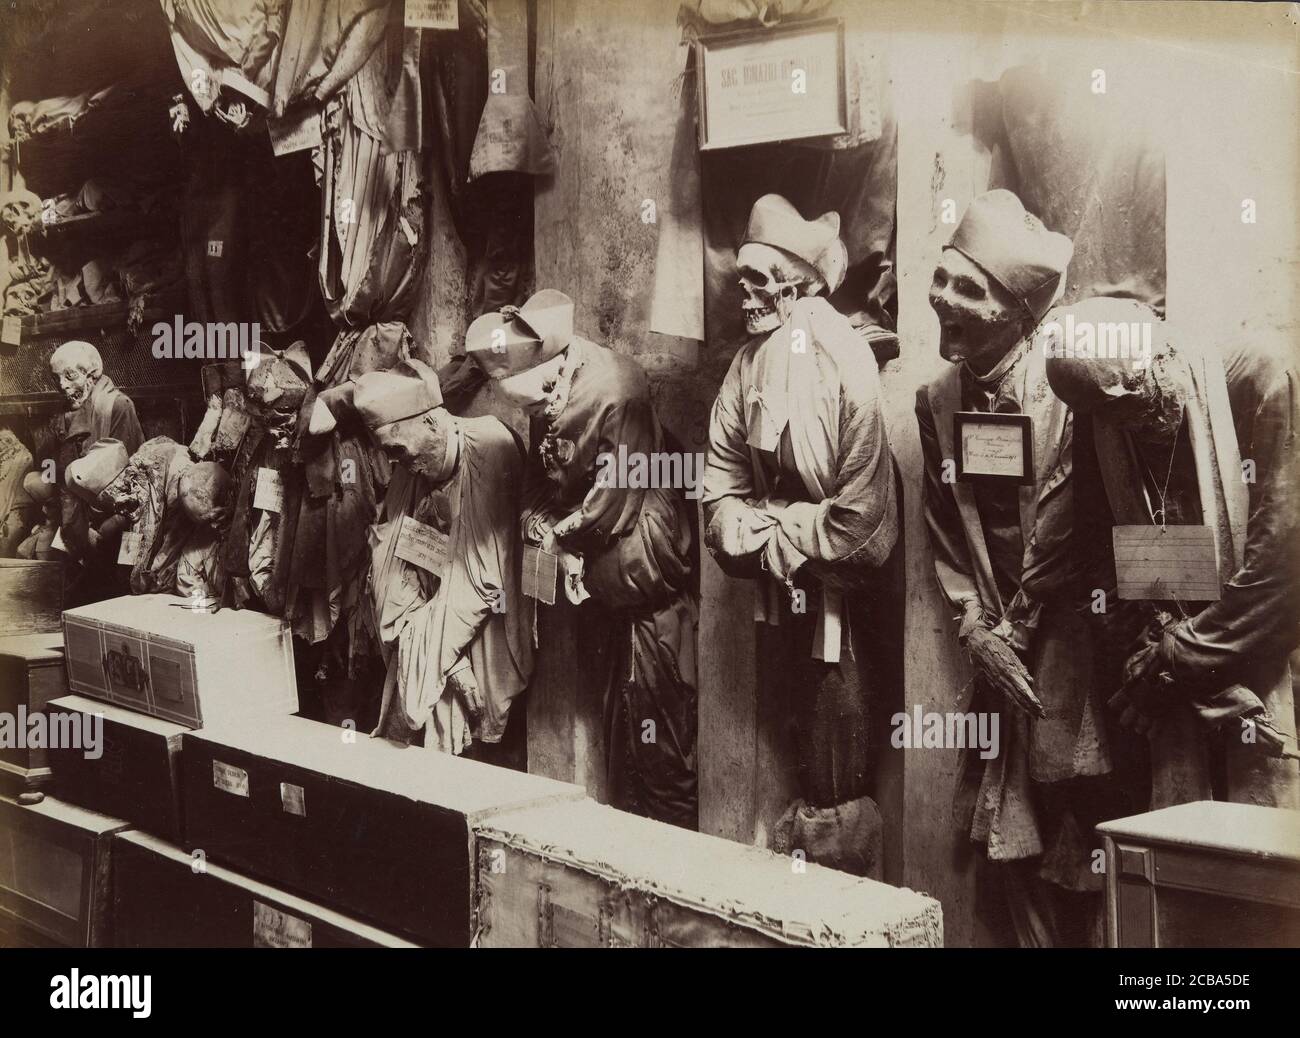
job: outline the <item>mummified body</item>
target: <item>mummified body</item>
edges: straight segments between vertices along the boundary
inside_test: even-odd
[[[880,875],[883,825],[871,792],[872,693],[897,675],[901,609],[883,608],[898,578],[898,492],[880,404],[880,387],[873,351],[819,293],[835,288],[843,277],[846,259],[835,213],[806,222],[785,199],[769,194],[756,203],[737,262],[746,299],[742,305],[751,341],[736,354],[713,409],[704,496],[707,547],[726,573],[755,579],[761,669],[786,685],[793,713],[801,796],[776,825],[775,847],[855,874]]]
[[[558,557],[566,596],[579,607],[579,679],[602,690],[604,709],[604,744],[611,803],[628,810],[689,828],[697,826],[695,637],[698,610],[693,554],[693,528],[683,488],[602,486],[597,479],[598,457],[607,452],[646,456],[666,450],[664,433],[653,411],[646,376],[636,363],[573,333],[573,302],[560,292],[544,289],[519,308],[481,316],[467,332],[467,352],[505,395],[532,417],[532,450],[526,469],[522,529],[524,541]]]

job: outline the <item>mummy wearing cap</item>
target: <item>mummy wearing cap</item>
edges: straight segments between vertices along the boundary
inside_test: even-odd
[[[1045,227],[1010,191],[995,190],[974,198],[936,266],[929,300],[939,322],[939,353],[953,366],[917,393],[916,410],[925,464],[924,509],[938,581],[955,614],[956,632],[976,671],[971,709],[998,714],[1001,751],[987,762],[971,755],[961,787],[971,839],[983,846],[1011,893],[1007,900],[1021,945],[1086,942],[1101,897],[1067,892],[1100,891],[1100,877],[1091,873],[1092,826],[1115,811],[1112,753],[1103,698],[1096,687],[1088,628],[1075,610],[1079,563],[1073,540],[1070,412],[1047,385],[1044,350],[1033,348],[1034,334],[1061,288],[1073,248],[1070,239]],[[965,438],[955,443],[954,414],[999,414],[1028,440],[1028,450],[1016,449],[1010,479],[956,477]]]
[[[1289,808],[1300,807],[1300,772],[1295,761],[1281,759],[1284,749],[1295,745],[1295,716],[1289,655],[1300,641],[1300,468],[1293,437],[1300,422],[1299,382],[1290,342],[1254,332],[1221,350],[1134,300],[1097,298],[1053,312],[1046,372],[1053,391],[1075,411],[1076,522],[1089,538],[1084,550],[1096,561],[1092,583],[1106,592],[1107,609],[1088,616],[1106,637],[1104,689],[1121,724],[1147,738],[1151,802],[1137,805],[1139,811],[1194,801],[1219,799]],[[1112,530],[1114,526],[1202,528],[1211,542],[1219,595],[1164,595],[1150,600],[1118,600]],[[1075,329],[1122,329],[1143,348],[1117,351],[1095,334],[1083,342]],[[1253,480],[1243,479],[1243,459],[1251,460]]]
[[[523,463],[522,449],[513,433],[495,417],[457,418],[445,410],[436,374],[419,360],[404,360],[391,370],[367,372],[356,380],[351,404],[379,447],[397,464],[381,509],[381,523],[372,530],[372,566],[369,578],[376,625],[385,650],[387,672],[377,734],[408,743],[421,731],[425,749],[462,754],[476,742],[491,745],[501,742],[513,700],[525,689],[532,670],[530,630],[519,600],[517,522]],[[491,751],[476,747],[472,754],[493,761]]]
[[[117,439],[105,438],[90,444],[82,455],[67,466],[64,474],[62,538],[73,565],[73,584],[79,602],[91,602],[127,594],[129,572],[117,565],[121,536],[129,521],[117,514],[108,495],[109,488],[121,483],[131,458],[124,444]]]
[[[611,803],[625,809],[692,829],[697,826],[695,640],[697,615],[696,580],[691,561],[693,529],[683,487],[636,477],[650,459],[668,457],[673,451],[654,413],[647,378],[638,363],[575,334],[573,302],[561,292],[543,289],[521,306],[481,316],[468,329],[466,354],[485,371],[497,391],[531,416],[531,450],[525,482],[522,530],[525,542],[566,560],[565,594],[579,606],[578,637],[593,642],[576,662],[582,681],[599,686],[605,706],[604,744]],[[627,459],[615,470],[603,464],[608,458]],[[643,738],[653,722],[654,739]]]
[[[796,734],[787,752],[796,760],[801,795],[774,827],[773,847],[782,853],[800,849],[813,861],[856,874],[880,876],[883,841],[881,816],[873,798],[868,745],[873,682],[888,680],[886,655],[898,652],[899,638],[882,637],[886,625],[876,608],[891,589],[898,533],[898,499],[893,462],[881,409],[881,390],[874,353],[826,298],[846,277],[847,254],[834,211],[808,221],[781,195],[765,195],[755,203],[736,262],[744,297],[742,311],[752,339],[736,353],[713,407],[703,495],[706,547],[727,574],[755,580],[755,615],[761,647],[787,685]]]

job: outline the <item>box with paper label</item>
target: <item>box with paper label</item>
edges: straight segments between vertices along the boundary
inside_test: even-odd
[[[288,715],[298,708],[290,627],[279,618],[248,610],[202,611],[183,598],[161,594],[123,597],[64,611],[64,636],[69,688],[76,693],[107,701],[193,728],[268,715]]]

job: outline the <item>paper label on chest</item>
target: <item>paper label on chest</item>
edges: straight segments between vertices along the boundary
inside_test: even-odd
[[[1017,413],[954,412],[953,438],[957,455],[957,477],[959,481],[995,480],[1021,484],[1032,484],[1034,480],[1032,417],[1027,414]]]
[[[1147,525],[1113,527],[1113,539],[1118,597],[1122,600],[1153,600],[1214,601],[1220,598],[1220,584],[1213,529],[1204,525],[1183,525],[1163,527]]]
[[[400,527],[395,553],[398,557],[441,578],[445,571],[450,555],[450,539],[448,534],[440,531],[409,516],[404,516]]]

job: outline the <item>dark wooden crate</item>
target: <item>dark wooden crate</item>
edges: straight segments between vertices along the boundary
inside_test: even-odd
[[[88,757],[82,748],[58,747],[50,751],[55,791],[60,798],[87,808],[125,819],[141,829],[179,843],[182,833],[180,761],[182,726],[154,717],[76,695],[67,695],[51,701],[46,710],[53,724],[62,715],[82,718],[103,717],[99,757]]]
[[[114,856],[114,937],[118,947],[135,948],[211,947],[216,948],[289,947],[346,948],[417,947],[406,940],[223,867],[200,860],[176,846],[139,831],[117,834]]]
[[[305,719],[267,717],[249,725],[184,733],[182,763],[186,848],[202,850],[209,861],[225,865],[418,942],[438,946],[466,946],[470,941],[474,880],[474,825],[495,813],[533,804],[581,798],[578,787],[414,747],[404,747]]]
[[[0,638],[0,712],[7,714],[17,723],[20,705],[28,715],[43,713],[49,701],[68,692],[62,647],[62,633],[57,631],[52,633],[31,634]],[[34,748],[11,746],[0,750],[0,791],[14,794],[41,787],[49,782],[51,773],[47,749],[42,746]]]
[[[47,797],[40,804],[23,807],[10,798],[0,797],[0,915],[10,929],[30,930],[63,947],[108,947],[112,945],[111,881],[112,835],[128,828],[128,823]]]

